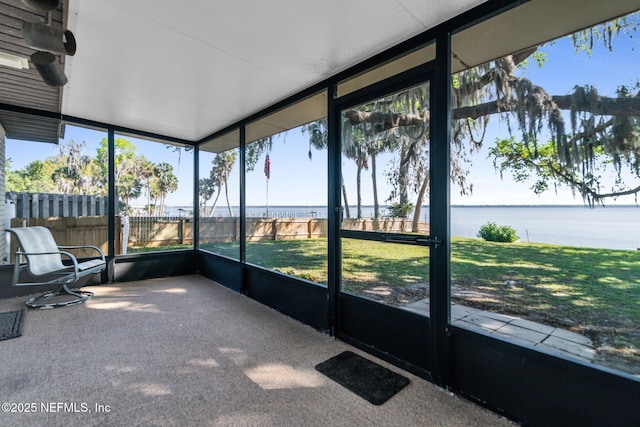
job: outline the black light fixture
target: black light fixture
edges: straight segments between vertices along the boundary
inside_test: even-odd
[[[23,5],[24,4],[33,10],[39,11],[46,12],[56,9],[60,5],[60,0],[22,0]]]
[[[50,86],[59,87],[64,86],[68,81],[68,80],[56,56],[49,52],[38,51],[32,54],[30,57],[40,75],[45,83]]]
[[[58,59],[54,54],[73,56],[76,52],[76,41],[72,31],[51,27],[51,11],[59,7],[61,0],[21,0],[25,5],[34,10],[45,12],[45,23],[23,22],[22,27],[24,45],[39,50],[31,55],[31,60],[44,81],[48,85],[58,87],[65,85],[68,80]]]
[[[22,27],[24,41],[27,46],[36,49],[46,51],[53,53],[62,54],[73,56],[76,51],[76,41],[72,31],[59,29],[46,24],[30,22],[23,22]]]

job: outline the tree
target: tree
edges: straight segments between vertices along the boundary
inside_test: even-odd
[[[124,212],[129,213],[130,209],[130,201],[137,198],[141,195],[142,191],[142,185],[140,181],[133,175],[126,175],[119,177],[116,183],[117,192],[119,198],[122,198],[124,206]]]
[[[115,172],[114,177],[117,196],[123,200],[124,209],[127,213],[130,209],[130,202],[139,197],[145,192],[147,196],[147,214],[151,216],[151,200],[153,199],[159,208],[159,215],[163,214],[167,194],[177,191],[179,181],[173,172],[173,166],[165,162],[155,164],[142,155],[137,154],[137,147],[129,140],[122,138],[116,138],[114,142],[115,148]],[[106,186],[108,173],[107,166],[108,140],[104,137],[97,152],[96,161],[100,166],[104,185]]]
[[[534,191],[539,193],[553,186],[566,185],[591,205],[624,195],[637,194],[640,190],[640,146],[639,137],[640,99],[637,85],[632,88],[620,85],[616,97],[602,97],[594,86],[576,86],[571,94],[553,95],[516,73],[530,58],[540,62],[545,60],[538,45],[488,64],[466,81],[466,89],[459,91],[461,95],[478,94],[481,87],[490,88],[496,95],[493,100],[486,96],[470,96],[473,101],[454,111],[454,118],[472,120],[485,118],[493,114],[501,114],[508,120],[515,121],[515,126],[520,132],[520,141],[512,133],[510,138],[499,138],[490,153],[498,170],[511,172],[517,182],[535,178]],[[590,54],[595,42],[602,41],[607,49],[612,50],[614,37],[624,35],[633,37],[636,31],[639,15],[635,13],[570,35],[577,52]],[[613,168],[617,176],[609,188],[605,189],[603,178],[608,168]],[[548,141],[539,141],[545,130],[550,134]]]
[[[115,165],[113,178],[116,189],[117,197],[123,200],[123,208],[124,212],[128,213],[130,209],[130,201],[140,196],[142,189],[142,184],[138,178],[138,169],[139,163],[136,152],[138,148],[130,141],[123,138],[116,138],[114,142],[115,148],[115,156],[114,161]],[[106,189],[108,182],[108,138],[102,138],[100,147],[97,150],[96,161],[100,168],[102,184]]]
[[[429,94],[427,85],[423,85],[399,92],[347,111],[343,112],[343,132],[342,141],[343,153],[349,158],[354,158],[358,160],[357,156],[349,155],[349,146],[361,146],[371,159],[374,206],[374,216],[379,217],[379,207],[377,185],[377,155],[383,152],[391,152],[398,156],[391,165],[391,170],[386,172],[388,180],[393,189],[386,200],[400,206],[414,205],[410,201],[410,193],[414,193],[418,196],[415,205],[413,231],[418,231],[418,223],[421,207],[428,190],[429,178],[429,153],[428,102]],[[360,208],[360,198],[359,177],[360,165],[358,165],[358,204]],[[413,120],[407,121],[410,116]]]
[[[64,194],[106,194],[106,189],[98,172],[99,166],[95,164],[95,159],[82,153],[86,145],[84,142],[80,143],[71,140],[66,144],[61,144],[59,148],[59,154],[48,161],[58,166],[51,176],[58,189]]]
[[[11,171],[11,165],[12,161],[9,157],[6,162],[6,191],[37,193],[55,193],[58,189],[50,177],[55,167],[51,162],[37,160],[30,163],[20,170]]]
[[[178,188],[178,179],[173,173],[173,166],[165,162],[157,164],[154,171],[154,176],[152,179],[151,187],[153,188],[160,199],[160,205],[159,214],[163,216],[166,197],[169,193],[175,192]]]
[[[199,198],[200,212],[203,217],[206,213],[206,209],[207,203],[213,196],[216,190],[215,184],[211,178],[207,177],[208,178],[200,178],[198,192],[199,190]]]
[[[374,208],[374,218],[380,218],[381,215],[380,210],[380,206],[378,193],[377,178],[378,175],[377,170],[377,156],[385,151],[389,151],[392,149],[392,145],[389,140],[376,137],[374,137],[368,145],[368,153],[370,157],[370,162]]]
[[[237,150],[229,150],[222,153],[218,153],[212,162],[212,167],[209,178],[211,186],[216,189],[217,194],[209,214],[209,216],[213,216],[214,211],[223,187],[224,187],[227,204],[228,208],[229,216],[233,215],[228,195],[228,182],[237,158]],[[252,163],[254,167],[257,160],[256,160]]]
[[[386,174],[394,189],[386,201],[398,199],[401,204],[408,205],[410,189],[415,188],[419,198],[420,205],[415,212],[415,228],[420,214],[420,209],[428,188],[428,149],[429,143],[428,120],[428,91],[425,85],[412,89],[395,94],[343,112],[341,149],[344,157],[353,160],[356,165],[357,216],[362,218],[362,199],[361,176],[362,170],[371,169],[375,218],[380,216],[379,198],[377,184],[377,155],[386,152],[399,152],[399,158],[392,171]],[[327,125],[326,118],[303,126],[303,132],[309,135],[309,156],[311,159],[311,148],[324,149],[327,143]],[[349,205],[343,176],[341,175],[343,199],[346,217],[350,218]]]
[[[374,205],[374,215],[377,219],[380,215],[377,184],[377,156],[384,152],[400,152],[399,169],[391,180],[394,190],[387,200],[387,202],[399,197],[399,203],[404,204],[408,203],[408,198],[409,175],[411,162],[421,158],[413,155],[415,151],[422,151],[428,144],[428,134],[425,121],[421,121],[418,125],[400,126],[392,126],[383,130],[383,123],[366,121],[361,121],[363,114],[378,118],[384,121],[386,114],[391,112],[410,113],[419,115],[428,109],[428,91],[426,86],[420,86],[415,88],[391,95],[347,111],[343,112],[342,150],[346,157],[354,159],[358,167],[357,185],[358,197],[358,214],[360,218],[361,204],[360,171],[371,166],[372,186]]]
[[[10,171],[10,161],[7,165],[7,191],[17,191],[35,193],[89,194],[96,195],[106,194],[106,188],[103,187],[98,165],[93,158],[83,153],[86,143],[78,143],[72,140],[59,146],[59,153],[44,160],[36,160],[30,163],[22,169],[17,171]]]
[[[6,163],[6,183],[7,191],[14,191],[38,193],[50,193],[103,195],[107,193],[108,173],[108,139],[103,138],[94,158],[83,153],[86,144],[69,141],[60,145],[58,154],[43,160],[37,160],[17,171],[11,171],[11,158]],[[147,214],[151,215],[151,199],[160,200],[163,208],[167,194],[177,190],[178,182],[177,178],[173,173],[173,167],[167,163],[155,164],[137,153],[137,147],[130,141],[123,138],[115,138],[115,170],[114,179],[117,196],[121,201],[124,212],[130,212],[130,202],[146,193],[147,199]]]
[[[150,161],[145,158],[141,158],[139,166],[139,175],[142,185],[145,190],[147,194],[147,215],[151,217],[151,200],[154,195],[152,187],[152,179],[156,172],[156,165]]]
[[[309,160],[312,160],[312,148],[318,150],[323,150],[327,149],[328,137],[328,124],[325,118],[303,125],[301,129],[302,133],[309,135],[309,149],[308,154]],[[341,186],[342,192],[344,213],[347,218],[351,218],[348,199],[343,175],[341,173]]]
[[[132,142],[124,138],[115,138],[114,144],[115,146],[115,174],[114,178],[116,182],[124,175],[130,173],[135,169],[137,154],[136,155],[137,148]],[[97,150],[96,160],[100,167],[100,171],[105,187],[108,179],[108,138],[102,138],[100,147]]]
[[[342,148],[343,155],[347,158],[353,160],[356,164],[356,181],[357,203],[357,218],[362,218],[362,196],[361,179],[362,169],[367,170],[369,166],[368,161],[369,156],[368,149],[362,129],[357,128],[355,129],[345,129],[344,134],[350,134],[349,138],[345,139]]]

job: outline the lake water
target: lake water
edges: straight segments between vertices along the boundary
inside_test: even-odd
[[[601,248],[635,250],[640,248],[640,207],[636,206],[596,207],[573,206],[569,207],[452,207],[451,214],[452,235],[474,237],[482,225],[492,221],[499,225],[508,225],[514,228],[521,241],[526,241]]]
[[[452,206],[451,211],[451,230],[453,236],[468,237],[476,237],[480,227],[488,222],[495,222],[498,226],[507,225],[514,228],[521,241],[536,242],[602,248],[635,250],[640,248],[640,206],[600,206],[592,208],[584,206]],[[308,217],[327,218],[327,207],[315,206],[269,206],[269,216],[282,217]],[[262,206],[251,206],[246,208],[249,216],[266,216],[266,208]],[[363,217],[373,217],[373,206],[363,206]],[[426,205],[421,212],[423,220],[428,221],[429,209]],[[217,208],[217,214],[224,215],[227,211],[226,206]],[[356,208],[352,207],[351,212],[353,217]],[[234,214],[237,215],[237,208],[233,208]],[[383,215],[386,210],[382,208]]]

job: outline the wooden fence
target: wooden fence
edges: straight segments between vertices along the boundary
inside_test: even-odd
[[[61,194],[42,194],[11,192],[7,192],[5,196],[6,200],[10,200],[15,207],[15,217],[22,218],[76,217],[93,216],[107,216],[107,203],[108,197],[104,196],[71,195]]]
[[[129,217],[129,227],[128,246],[139,247],[153,247],[173,245],[184,245],[193,243],[193,225],[192,218],[178,217]]]
[[[15,218],[11,220],[11,226],[32,225],[44,225],[52,229],[54,236],[66,245],[89,244],[106,248],[107,224],[107,196],[20,193],[16,192],[6,192],[6,199],[11,201],[15,207]],[[127,246],[136,247],[154,247],[172,245],[188,245],[193,243],[193,220],[189,217],[133,217],[128,217],[128,235]],[[323,237],[327,236],[327,218],[271,218],[246,218],[247,241],[304,239]],[[205,244],[216,242],[236,242],[240,240],[239,225],[239,217],[201,217],[200,222],[200,242]],[[410,219],[390,218],[380,219],[344,219],[341,228],[355,230],[397,232],[411,231],[412,223]],[[429,222],[419,222],[420,233],[429,233]],[[117,233],[116,252],[120,253],[123,238],[122,233]],[[122,231],[120,217],[116,217],[117,224],[116,229]]]
[[[246,223],[247,241],[274,240],[285,240],[327,237],[327,220],[312,218],[247,218]],[[205,217],[200,219],[200,230],[199,241],[204,244],[218,242],[233,242],[240,240],[239,227],[239,218],[230,217],[212,218]],[[411,231],[412,225],[412,219],[386,218],[384,219],[345,219],[342,223],[342,229],[370,231],[399,232]],[[419,222],[419,232],[429,234],[429,222]]]
[[[126,218],[116,217],[116,240],[115,245],[116,255],[121,253],[123,237],[122,233],[127,227],[120,226],[128,220],[128,247],[157,247],[173,245],[193,245],[193,220],[189,217],[132,217]],[[87,217],[15,218],[11,219],[11,227],[43,225],[51,229],[55,239],[60,245],[95,245],[107,252],[108,216],[85,216]],[[246,218],[247,241],[308,239],[327,237],[327,220],[314,218]],[[209,218],[205,217],[200,219],[200,243],[235,242],[240,241],[239,218],[234,217]],[[342,221],[342,228],[368,231],[403,232],[411,231],[411,220],[390,218],[388,219],[350,219]],[[429,223],[420,222],[420,232],[429,234]],[[79,256],[85,256],[89,253],[75,253]],[[11,254],[15,253],[15,244],[13,244]]]
[[[343,219],[342,224],[343,229],[370,231],[375,231],[394,232],[398,233],[405,232],[411,232],[413,220],[411,219],[399,218],[388,218],[370,219]],[[425,234],[430,234],[430,229],[429,222],[418,222],[418,232]]]
[[[247,218],[246,223],[247,241],[305,239],[310,238],[327,237],[327,224],[326,219],[292,218]],[[203,244],[218,242],[236,242],[240,240],[240,222],[238,217],[227,217],[211,218],[205,217],[200,219],[200,228],[199,241]]]

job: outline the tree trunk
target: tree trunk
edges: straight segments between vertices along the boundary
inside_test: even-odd
[[[409,166],[411,158],[410,152],[411,154],[412,150],[403,143],[401,154],[401,159],[399,167],[398,178],[398,190],[399,200],[400,204],[405,204],[409,202],[408,193],[408,182]]]
[[[209,213],[209,217],[212,217],[214,213],[215,208],[219,199],[221,193],[220,192],[220,188],[218,188],[217,194],[210,211]]]
[[[372,184],[373,188],[374,208],[374,218],[380,218],[380,211],[379,204],[377,187],[376,154],[372,152],[371,157],[371,166]]]
[[[147,194],[148,192],[147,201],[147,214],[150,218],[151,214],[151,193],[150,184],[148,180],[147,181]]]
[[[347,219],[351,218],[350,214],[349,203],[348,203],[346,187],[344,183],[344,179],[342,175],[341,176],[342,192],[343,194],[344,206],[346,217]]]
[[[230,204],[228,194],[228,188],[227,181],[226,178],[224,182],[225,190],[225,195],[228,207],[229,216],[232,217],[233,215],[233,213]]]
[[[361,176],[362,168],[360,164],[358,164],[357,171],[357,183],[356,181],[357,189],[357,218],[362,218],[362,209],[361,182]]]
[[[422,184],[417,198],[412,224],[412,232],[419,232],[419,225],[422,205],[429,186],[430,181],[429,174],[427,174]]]

